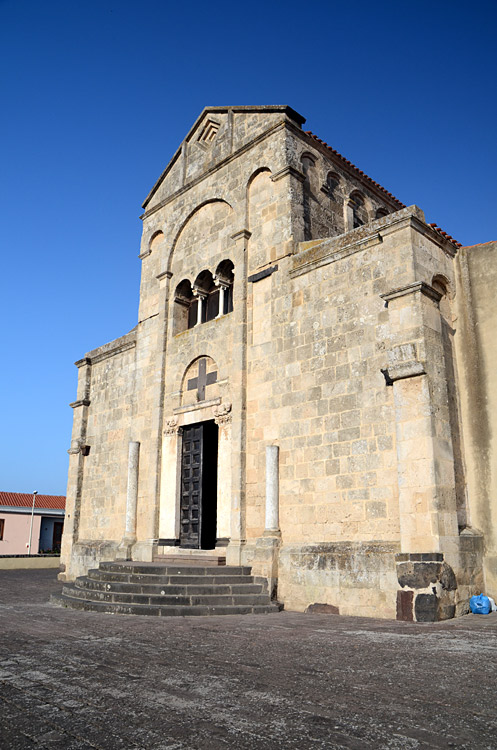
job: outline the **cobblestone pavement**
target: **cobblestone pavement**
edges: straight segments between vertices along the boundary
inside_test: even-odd
[[[54,607],[48,603],[50,593],[61,590],[54,571],[0,571],[0,749],[5,750],[89,750],[191,750],[300,748],[396,749],[447,748],[497,748],[497,722],[495,700],[497,681],[497,615],[470,616],[439,624],[412,624],[370,619],[290,613],[268,615],[195,618],[162,618],[84,613]]]

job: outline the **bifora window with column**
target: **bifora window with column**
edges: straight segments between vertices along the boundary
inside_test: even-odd
[[[233,292],[234,266],[230,259],[224,259],[217,267],[214,274],[208,269],[202,270],[196,277],[193,283],[188,279],[182,280],[176,288],[174,299],[174,335],[201,324],[228,314],[233,311]]]

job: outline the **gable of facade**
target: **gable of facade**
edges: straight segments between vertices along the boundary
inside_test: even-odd
[[[68,519],[63,548],[66,579],[82,573],[102,559],[150,560],[177,547],[225,548],[229,563],[247,564],[270,580],[287,607],[302,610],[315,603],[328,604],[343,613],[437,620],[463,610],[470,593],[484,584],[483,529],[472,525],[472,500],[468,493],[468,467],[458,374],[466,349],[457,346],[456,305],[468,294],[457,273],[458,243],[434,226],[427,225],[421,209],[406,206],[303,127],[304,119],[289,107],[213,107],[203,112],[144,203],[139,323],[129,334],[87,354],[78,364],[79,375],[68,483]]]

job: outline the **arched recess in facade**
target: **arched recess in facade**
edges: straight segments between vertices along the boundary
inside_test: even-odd
[[[199,244],[205,247],[205,240],[209,241],[209,235],[212,241],[212,228],[215,224],[215,221],[209,223],[209,214],[215,214],[221,211],[227,211],[231,221],[233,221],[233,208],[231,204],[223,198],[212,198],[202,202],[191,211],[181,224],[172,244],[168,259],[167,268],[167,272],[174,272],[174,267],[175,261],[182,246],[186,244],[185,240],[190,232],[192,225],[202,223],[204,219],[207,226],[207,237],[205,234],[197,239],[196,246],[194,241],[190,244],[191,252],[187,255],[192,255],[195,250],[199,251]],[[184,265],[184,274],[187,275],[190,269]],[[181,261],[183,264],[187,258],[182,257]],[[198,267],[199,271],[202,266],[201,264]],[[195,278],[196,273],[192,274]]]
[[[210,356],[206,354],[202,354],[189,363],[185,370],[181,379],[180,389],[180,404],[182,407],[196,404],[203,401],[218,398],[220,394],[219,387],[219,369],[214,359]]]
[[[272,236],[269,225],[276,217],[277,204],[271,170],[267,167],[261,167],[252,174],[247,183],[247,227],[251,233],[249,242],[248,265],[248,272],[250,273],[270,262],[270,242],[268,238]],[[271,211],[274,206],[274,212]]]

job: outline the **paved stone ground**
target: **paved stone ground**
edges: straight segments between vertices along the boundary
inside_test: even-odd
[[[58,608],[48,604],[49,593],[61,590],[54,571],[0,571],[0,750],[118,750],[183,750],[348,748],[352,749],[497,748],[496,690],[497,686],[497,615],[470,616],[440,624],[412,624],[360,618],[290,613],[268,615],[195,618],[161,618],[82,613]]]

